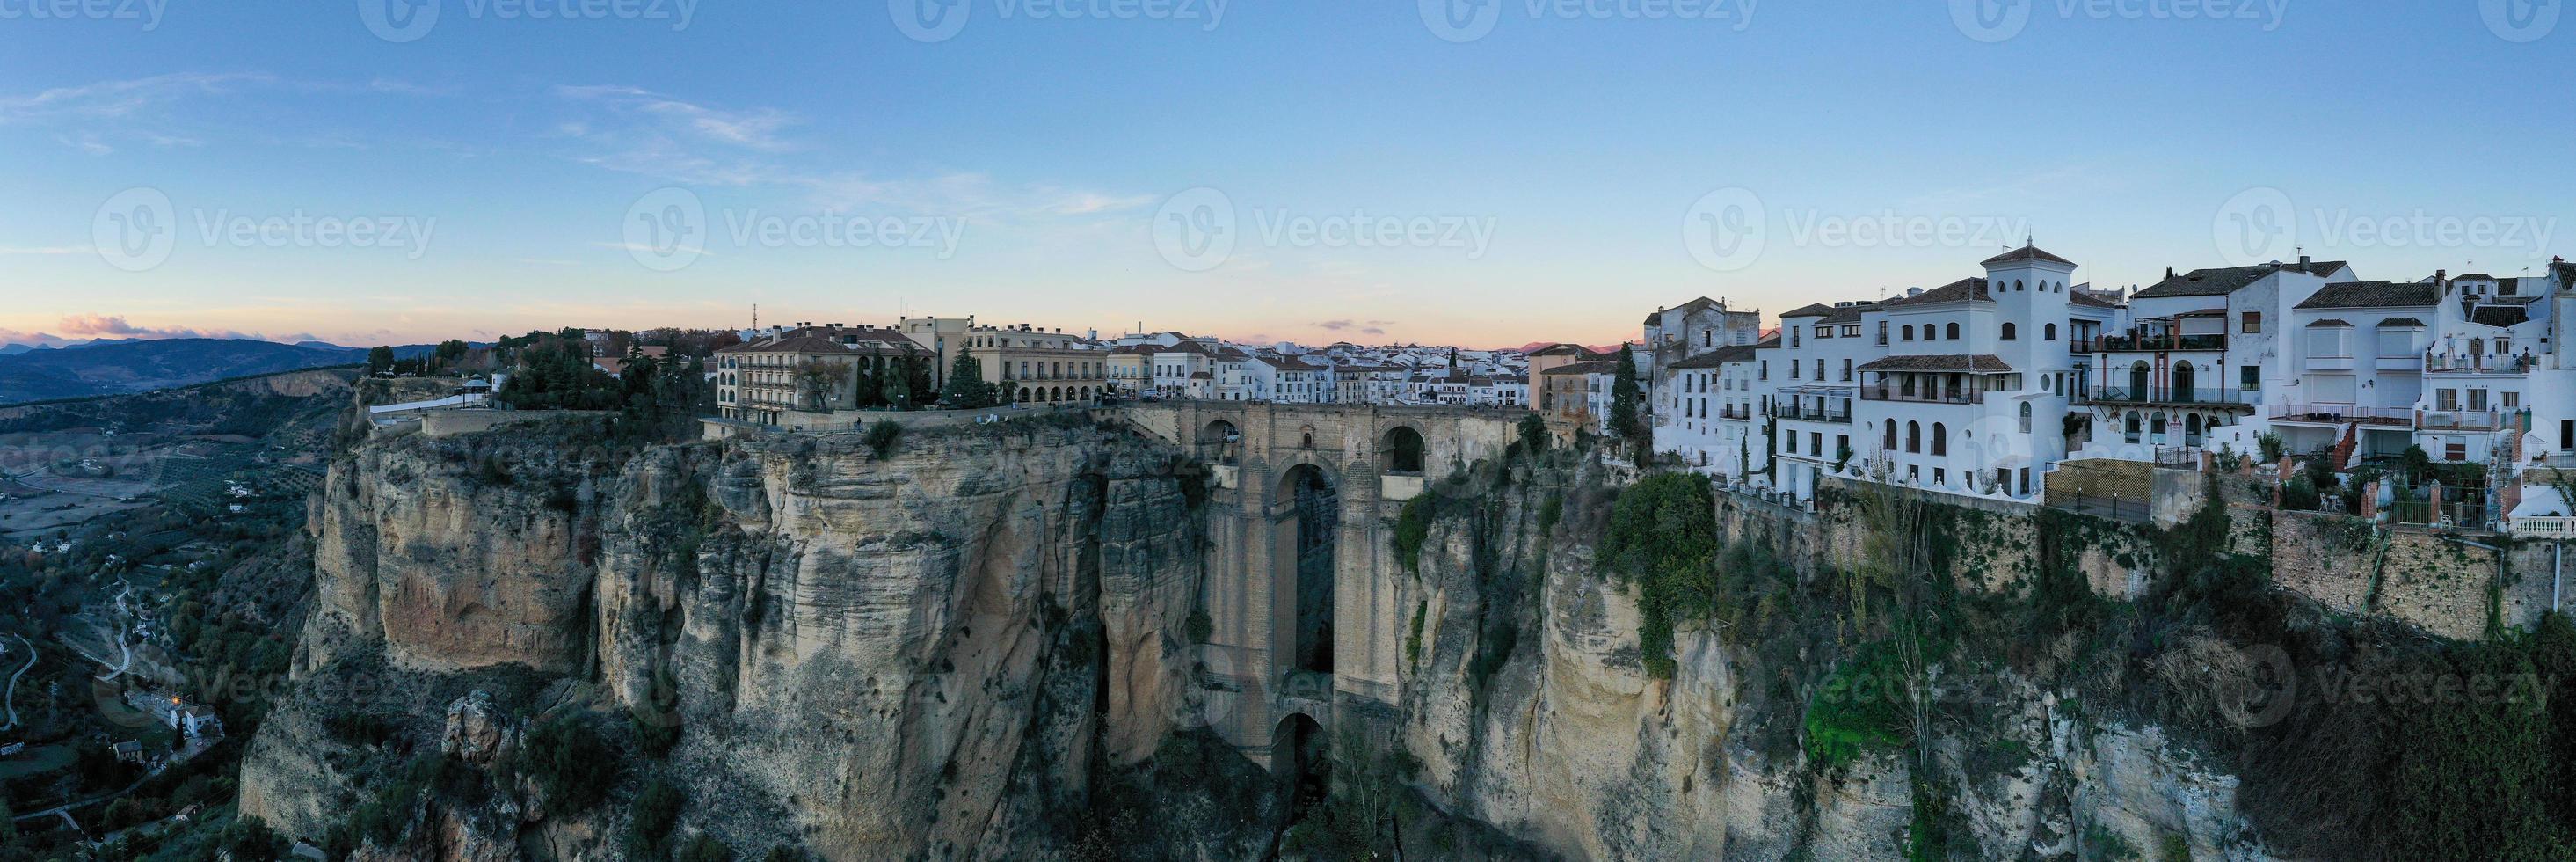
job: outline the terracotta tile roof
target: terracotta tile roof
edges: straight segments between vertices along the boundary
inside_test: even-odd
[[[2279,271],[2300,272],[2313,275],[2328,276],[2348,266],[2345,261],[2314,261],[2306,264],[2292,263],[2269,263],[2250,266],[2201,269],[2169,277],[2135,294],[2131,298],[2153,298],[2226,295]]]
[[[821,327],[806,327],[719,349],[720,354],[785,353],[810,354],[847,354],[874,351],[902,354],[928,354],[927,350],[902,333],[886,329],[845,327],[837,330]]]
[[[2426,326],[2425,322],[2419,319],[2410,317],[2394,317],[2381,320],[2376,326],[2382,328],[2422,328]]]
[[[2440,300],[2441,286],[2428,282],[2367,281],[2330,284],[2294,308],[2301,309],[2366,308],[2397,307],[2423,307],[2436,305]]]
[[[2469,317],[2473,322],[2484,325],[2498,327],[2509,327],[2526,322],[2530,319],[2527,307],[2521,306],[2486,305],[2475,308]]]
[[[1891,307],[1933,304],[1962,301],[1992,301],[1986,278],[1972,277],[1926,291],[1918,295],[1893,299],[1881,303],[1880,307]]]
[[[2074,262],[2029,245],[1986,259],[1981,265],[1989,266],[1997,264],[2031,260],[2051,262],[2074,266]]]
[[[1548,369],[1542,372],[1543,375],[1574,375],[1600,373],[1607,374],[1616,372],[1616,361],[1593,360],[1573,363]]]
[[[1729,362],[1749,361],[1753,359],[1756,347],[1752,345],[1739,345],[1720,348],[1673,363],[1670,367],[1676,369],[1707,369],[1718,368]]]
[[[1989,354],[1919,355],[1891,356],[1858,366],[1861,371],[1917,371],[1985,373],[2009,373],[2013,368],[1997,356]]]

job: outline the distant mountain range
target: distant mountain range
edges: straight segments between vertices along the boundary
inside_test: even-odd
[[[12,344],[0,349],[0,404],[147,391],[250,375],[365,362],[367,349],[312,342],[292,344],[242,339],[100,339],[56,347]],[[395,348],[397,355],[406,358],[427,353],[434,345],[409,345]]]

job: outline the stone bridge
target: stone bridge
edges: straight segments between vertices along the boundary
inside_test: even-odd
[[[1391,539],[1403,502],[1424,492],[1426,481],[1505,454],[1525,413],[1521,409],[1178,401],[1129,405],[1119,411],[1141,429],[1193,452],[1209,473],[1209,567],[1202,603],[1214,623],[1200,684],[1211,689],[1208,717],[1216,731],[1256,761],[1280,770],[1337,727],[1364,731],[1393,716],[1410,608],[1399,607],[1395,579],[1408,576],[1392,556]]]

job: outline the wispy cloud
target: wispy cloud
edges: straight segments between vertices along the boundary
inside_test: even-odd
[[[0,96],[0,125],[22,124],[65,119],[105,119],[129,117],[154,107],[194,96],[231,93],[246,85],[275,83],[275,77],[259,73],[176,73],[135,79],[98,82],[79,86],[49,89],[29,95]]]
[[[770,108],[731,108],[698,103],[627,85],[555,86],[554,93],[585,113],[554,124],[553,135],[589,145],[573,158],[599,167],[684,184],[726,187],[767,187],[798,191],[814,209],[930,215],[1006,224],[1111,216],[1150,207],[1158,198],[1149,194],[1123,194],[1056,184],[1009,184],[977,171],[952,171],[905,177],[879,176],[838,166],[815,167],[814,145],[793,137],[793,131],[808,124],[802,116]]]
[[[0,246],[0,256],[35,255],[39,256],[88,254],[96,252],[94,247],[84,246],[19,247]]]

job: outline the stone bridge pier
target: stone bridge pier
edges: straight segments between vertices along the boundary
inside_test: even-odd
[[[1296,744],[1319,733],[1384,732],[1394,714],[1410,608],[1398,607],[1397,578],[1408,577],[1392,555],[1391,538],[1404,501],[1424,493],[1428,481],[1505,454],[1526,411],[1520,409],[1193,401],[1134,404],[1119,410],[1131,423],[1192,453],[1208,472],[1208,577],[1200,601],[1214,623],[1199,684],[1210,689],[1208,719],[1217,733],[1255,761],[1277,770]]]

